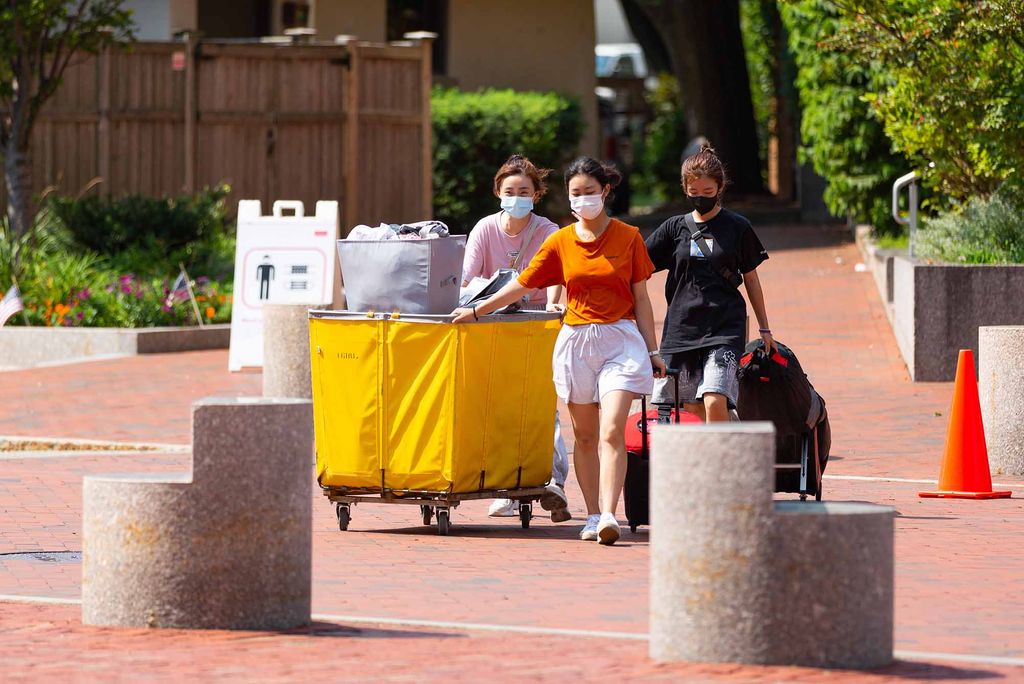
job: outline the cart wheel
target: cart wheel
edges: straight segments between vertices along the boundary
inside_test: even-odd
[[[806,501],[807,497],[807,494],[805,493],[800,493],[800,500],[802,501]]]
[[[345,504],[337,504],[336,511],[340,531],[347,531],[351,518],[349,505]]]
[[[631,533],[636,533],[638,528],[638,525],[634,524],[630,524],[630,527]]]
[[[816,492],[815,496],[815,500],[820,502],[822,497],[822,485],[823,484],[819,483]]]
[[[448,536],[450,529],[450,511],[445,509],[438,509],[436,513],[438,532],[439,536]]]
[[[519,506],[519,512],[521,523],[523,529],[529,529],[532,516],[532,504],[528,502],[521,502]]]
[[[433,510],[431,506],[427,505],[420,505],[422,515],[423,525],[428,526],[431,524],[433,516]]]

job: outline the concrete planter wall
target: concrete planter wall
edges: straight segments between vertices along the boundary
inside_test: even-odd
[[[101,356],[146,354],[228,348],[231,327],[225,324],[202,327],[174,327],[127,329],[115,328],[77,328],[9,327],[0,328],[0,368],[24,368],[46,363],[82,360]]]
[[[977,359],[979,354],[978,326],[1024,324],[1024,265],[993,266],[937,264],[923,264],[901,256],[893,259],[893,294],[891,320],[899,348],[914,381],[951,381],[955,377],[958,349],[972,349]]]
[[[976,360],[979,355],[978,327],[1024,324],[1024,299],[1018,294],[1024,292],[1024,265],[966,265],[925,263],[909,259],[905,250],[882,250],[870,241],[870,227],[857,227],[857,242],[865,262],[875,279],[899,348],[911,376],[916,381],[949,381],[954,380],[959,349],[973,349]]]

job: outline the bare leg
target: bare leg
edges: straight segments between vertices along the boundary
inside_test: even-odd
[[[625,427],[628,414],[634,397],[633,393],[621,389],[605,393],[601,401],[600,430],[601,435],[600,472],[600,512],[614,514],[623,488],[626,471]]]
[[[575,442],[573,461],[577,480],[582,492],[588,515],[597,514],[599,510],[598,501],[598,493],[600,470],[598,454],[599,420],[599,404],[577,404],[569,403],[568,407],[573,427]]]
[[[694,414],[701,418],[702,421],[706,421],[706,415],[704,403],[690,403],[688,402],[683,404],[683,407],[686,412]]]
[[[728,422],[730,418],[728,407],[728,400],[724,395],[716,393],[706,393],[703,398],[707,422]]]

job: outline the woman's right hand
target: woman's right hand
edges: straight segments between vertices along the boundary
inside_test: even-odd
[[[452,314],[454,317],[451,323],[460,323],[468,321],[478,320],[478,317],[475,311],[475,308],[469,307],[460,307],[453,310]]]

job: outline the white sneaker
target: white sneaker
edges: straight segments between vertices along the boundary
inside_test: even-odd
[[[550,482],[545,487],[545,492],[540,499],[540,504],[543,509],[547,511],[551,511],[559,508],[563,508],[567,507],[568,503],[567,497],[564,491],[563,487],[554,482]]]
[[[565,522],[572,519],[572,515],[568,509],[568,501],[562,486],[552,482],[545,486],[546,491],[542,496],[540,500],[540,504],[543,509],[550,512],[550,518],[554,523]]]
[[[601,518],[600,514],[593,514],[587,516],[587,521],[580,533],[580,539],[586,541],[594,541],[598,539],[598,524]]]
[[[508,499],[497,499],[493,501],[488,510],[489,517],[517,517],[519,514],[519,507],[518,502]]]
[[[620,527],[612,513],[603,513],[600,517],[599,523],[597,527],[597,536],[600,544],[607,545],[612,545],[620,538]]]

